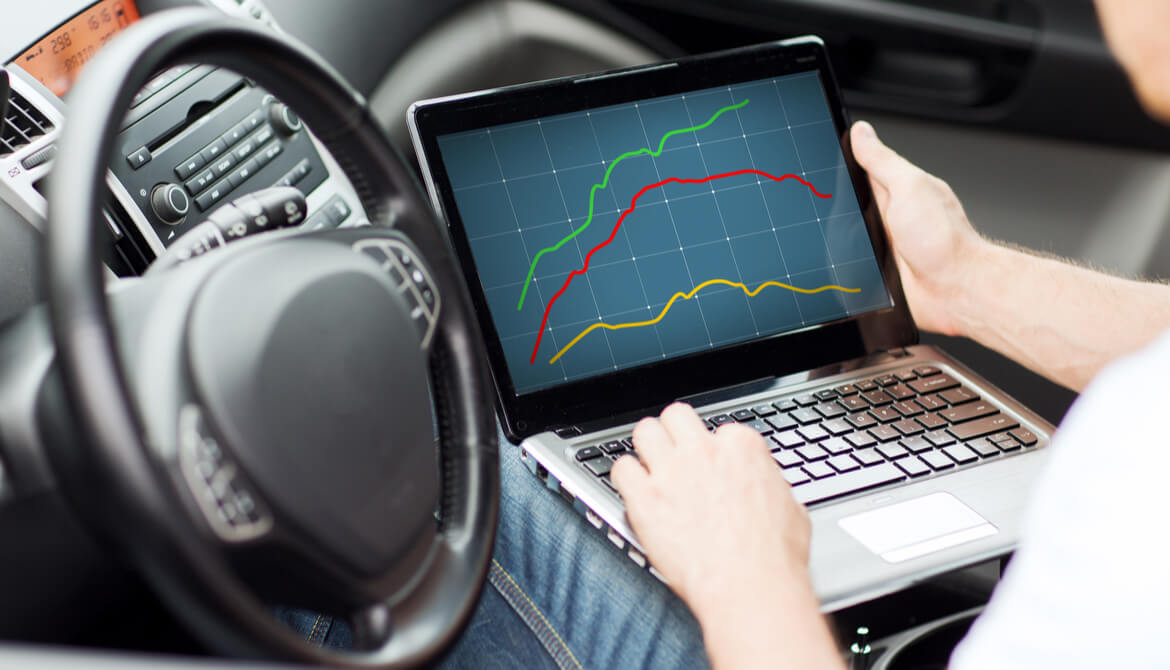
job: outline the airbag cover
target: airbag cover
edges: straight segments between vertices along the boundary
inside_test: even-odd
[[[433,525],[439,485],[425,353],[420,350],[419,333],[394,285],[372,261],[342,245],[319,240],[293,239],[245,252],[214,273],[197,298],[188,323],[188,357],[195,386],[227,448],[282,520],[362,574],[373,576],[390,568]]]

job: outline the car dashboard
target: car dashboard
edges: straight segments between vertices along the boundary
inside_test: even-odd
[[[302,227],[315,230],[367,224],[356,193],[329,153],[295,113],[268,92],[233,72],[200,64],[184,64],[159,73],[133,98],[116,142],[107,180],[109,196],[104,209],[103,254],[111,277],[138,276],[186,232],[207,218],[218,206],[244,194],[275,185],[295,186],[305,195],[310,211]],[[40,231],[48,214],[46,194],[60,130],[64,122],[72,79],[99,46],[143,15],[175,4],[138,0],[51,0],[23,10],[19,21],[0,21],[0,45],[10,83],[9,105],[0,137],[0,199],[15,217]],[[220,0],[210,3],[224,11],[281,31],[271,13],[257,0]],[[0,318],[27,305],[27,295],[0,295]],[[28,264],[11,257],[2,262]],[[29,34],[42,35],[29,44]]]

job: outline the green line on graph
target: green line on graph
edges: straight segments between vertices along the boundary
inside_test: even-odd
[[[529,287],[534,276],[536,265],[544,254],[558,250],[590,226],[594,216],[595,197],[597,192],[608,187],[611,173],[620,162],[639,155],[660,156],[668,139],[676,135],[702,130],[712,125],[720,116],[729,111],[741,109],[749,103],[749,98],[738,103],[724,107],[718,110],[704,123],[696,126],[668,131],[661,139],[656,151],[646,148],[626,152],[610,163],[601,182],[593,185],[590,191],[587,217],[584,223],[554,245],[542,249],[534,256],[522,289],[517,308],[518,312],[522,309]]]

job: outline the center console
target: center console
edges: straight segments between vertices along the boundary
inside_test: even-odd
[[[230,71],[205,65],[181,65],[157,74],[134,98],[116,142],[108,179],[110,197],[105,216],[109,231],[107,265],[117,275],[138,275],[188,230],[204,221],[217,207],[241,195],[275,185],[295,186],[306,196],[310,213],[304,225],[308,230],[368,224],[354,190],[330,155],[293,110],[253,82]],[[173,0],[103,0],[62,5],[67,0],[48,0],[46,10],[73,11],[39,39],[34,35],[19,54],[0,54],[11,79],[10,109],[0,126],[0,197],[36,227],[42,226],[46,215],[44,184],[56,152],[55,144],[68,104],[68,89],[84,62],[119,31],[154,9],[180,4]],[[207,0],[202,3],[280,31],[279,27],[258,0]],[[11,35],[0,35],[0,44],[16,44]]]

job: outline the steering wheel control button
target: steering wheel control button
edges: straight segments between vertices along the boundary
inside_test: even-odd
[[[269,121],[276,130],[283,135],[290,136],[302,129],[303,123],[297,114],[290,108],[282,103],[274,102],[270,104],[268,112]]]
[[[390,277],[410,311],[411,318],[417,322],[423,330],[422,347],[427,348],[436,326],[440,305],[440,297],[428,272],[405,242],[397,239],[377,238],[362,240],[354,244],[354,249],[373,259]]]
[[[225,454],[214,437],[208,434],[200,408],[195,405],[186,405],[179,412],[179,463],[184,478],[200,509],[211,528],[222,540],[238,542],[250,540],[265,534],[272,526],[272,520],[259,506],[255,495],[241,478],[238,465]]]
[[[335,196],[325,205],[324,209],[335,226],[339,226],[351,215],[351,209],[348,203],[340,196]]]
[[[153,189],[151,196],[151,207],[156,216],[164,223],[173,226],[183,222],[190,209],[190,200],[188,194],[180,186],[173,184],[160,184]]]
[[[143,167],[151,161],[153,156],[149,149],[144,146],[126,156],[126,159],[132,169],[137,170]]]

